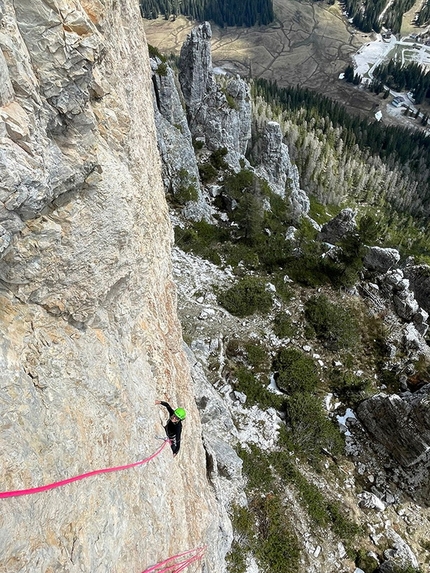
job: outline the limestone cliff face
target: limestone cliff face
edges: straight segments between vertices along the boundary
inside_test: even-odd
[[[130,0],[0,0],[0,176],[1,180],[0,343],[1,380],[0,407],[0,490],[32,488],[96,469],[138,461],[158,449],[166,413],[153,401],[164,398],[187,409],[181,452],[174,459],[168,447],[148,465],[118,473],[105,474],[39,494],[1,500],[0,525],[0,572],[37,571],[136,572],[179,552],[207,543],[206,565],[209,571],[219,571],[218,540],[219,520],[212,491],[208,486],[198,413],[194,403],[186,357],[183,352],[170,260],[171,230],[165,201],[154,124],[149,63],[137,2]]]

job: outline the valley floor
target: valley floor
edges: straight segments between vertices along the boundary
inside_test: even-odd
[[[392,125],[404,124],[404,119],[390,108],[389,100],[384,100],[364,89],[340,80],[339,76],[353,60],[353,56],[363,47],[376,39],[376,35],[362,33],[354,28],[344,16],[338,3],[331,6],[323,2],[308,2],[297,0],[274,0],[276,19],[271,25],[251,28],[239,28],[235,27],[221,28],[212,23],[212,55],[214,66],[220,67],[232,73],[238,73],[243,77],[265,78],[276,81],[280,87],[299,85],[313,89],[345,105],[350,111],[372,119],[377,111],[382,110],[384,123]],[[156,20],[145,20],[145,27],[148,43],[158,48],[162,53],[178,55],[183,42],[194,25],[193,21],[181,16],[172,21],[160,17]]]

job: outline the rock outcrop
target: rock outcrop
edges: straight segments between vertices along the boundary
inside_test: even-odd
[[[265,124],[261,134],[256,135],[257,140],[250,154],[251,160],[255,167],[256,172],[262,177],[267,180],[273,191],[283,197],[287,197],[290,205],[290,213],[292,220],[298,221],[302,215],[306,215],[309,211],[310,203],[308,196],[300,188],[299,184],[298,169],[291,162],[287,145],[283,143],[283,137],[280,125],[276,122],[270,121]]]
[[[175,459],[167,446],[152,462],[139,468],[97,476],[43,493],[3,500],[0,521],[0,569],[11,573],[26,571],[140,571],[179,552],[207,544],[206,570],[221,572],[226,545],[218,544],[225,515],[219,515],[214,492],[206,477],[206,459],[187,359],[183,351],[170,256],[172,231],[164,195],[153,114],[151,75],[145,39],[137,2],[106,0],[1,0],[0,5],[0,92],[1,182],[0,343],[1,383],[0,405],[1,491],[39,486],[94,470],[141,460],[160,448],[166,414],[153,401],[164,398],[187,409],[181,452]]]
[[[406,264],[403,270],[405,277],[409,280],[411,288],[415,295],[415,297],[421,307],[430,314],[430,267],[424,264],[416,265],[412,263],[410,264]]]
[[[237,77],[228,79],[222,89],[215,81],[213,73],[210,43],[212,35],[210,24],[206,22],[193,30],[188,36],[181,50],[179,65],[179,78],[186,105],[189,126],[193,137],[203,140],[207,148],[212,151],[222,148],[226,148],[228,152],[226,160],[236,169],[240,168],[239,161],[245,154],[251,135],[251,105],[249,89],[245,81]]]
[[[430,484],[428,476],[430,464],[430,404],[429,400],[430,384],[428,384],[413,393],[407,392],[400,395],[394,394],[390,395],[378,394],[364,401],[357,407],[356,414],[362,425],[371,436],[376,448],[383,448],[379,454],[383,456],[386,470],[390,469],[391,478],[398,489],[404,489],[419,500],[430,504]]]
[[[153,71],[154,97],[154,113],[157,132],[158,145],[162,161],[163,182],[166,192],[172,196],[172,200],[184,206],[184,215],[189,219],[196,220],[209,219],[211,211],[202,194],[200,183],[198,167],[190,131],[178,88],[175,82],[175,77],[171,68],[156,58],[152,58],[151,63]]]
[[[331,244],[334,244],[350,233],[356,231],[357,227],[356,222],[356,213],[353,209],[347,208],[341,211],[338,215],[322,226],[321,230],[318,236],[318,240]]]
[[[397,266],[400,260],[400,253],[396,249],[384,248],[374,246],[369,248],[365,256],[363,263],[366,268],[372,271],[381,272],[385,272]]]

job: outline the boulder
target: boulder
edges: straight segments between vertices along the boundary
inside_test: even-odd
[[[419,305],[425,310],[430,313],[430,266],[423,264],[418,265],[412,264],[407,264],[403,270],[404,274],[410,281],[410,287],[414,293]]]
[[[400,259],[400,253],[396,249],[386,248],[382,248],[375,246],[368,249],[363,261],[364,267],[371,271],[382,272],[386,272],[397,265]]]
[[[409,393],[388,395],[381,393],[361,402],[357,408],[356,413],[358,419],[375,440],[384,447],[396,464],[400,464],[404,468],[410,468],[410,472],[418,462],[430,466],[430,384],[427,384],[413,394]]]
[[[348,234],[352,232],[356,231],[357,227],[355,218],[357,213],[353,210],[348,208],[342,210],[338,215],[322,226],[321,230],[318,236],[318,241],[334,244],[338,242]]]

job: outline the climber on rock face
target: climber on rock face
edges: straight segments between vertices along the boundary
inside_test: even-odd
[[[156,400],[155,403],[156,405],[160,404],[168,410],[170,417],[166,425],[164,426],[167,436],[171,442],[171,448],[174,456],[176,456],[180,448],[180,441],[182,429],[182,422],[186,416],[186,411],[182,408],[177,408],[174,410],[167,402],[163,401]]]

